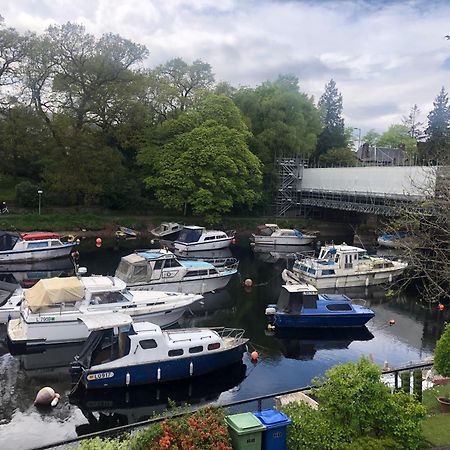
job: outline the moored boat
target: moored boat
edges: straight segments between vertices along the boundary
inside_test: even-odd
[[[28,347],[55,344],[60,344],[84,341],[90,333],[80,318],[90,316],[100,316],[107,313],[114,313],[125,312],[136,320],[151,320],[164,328],[177,322],[189,306],[196,301],[201,299],[202,295],[154,291],[128,291],[124,282],[117,278],[101,276],[80,277],[54,278],[41,280],[32,288],[24,290],[19,308],[21,317],[9,321],[7,328],[8,343],[19,352]]]
[[[35,261],[44,260],[69,256],[76,244],[73,242],[62,242],[58,234],[50,232],[38,232],[22,233],[6,231],[0,231],[0,262],[12,263],[14,262]]]
[[[386,233],[383,234],[377,238],[377,242],[380,246],[388,248],[399,248],[407,242],[407,233],[402,231],[390,234]]]
[[[233,275],[237,273],[237,261],[234,266],[216,267],[208,262],[198,260],[178,259],[171,251],[164,249],[152,249],[144,251],[137,251],[129,255],[122,257],[115,274],[119,278],[126,283],[128,288],[135,290],[156,290],[172,292],[201,293],[209,292],[224,288],[228,283]]]
[[[184,226],[175,222],[162,222],[159,226],[151,230],[150,233],[154,236],[159,239],[163,239],[165,240],[172,241],[176,240]]]
[[[232,242],[235,241],[235,230],[230,230],[225,232],[218,230],[208,230],[204,227],[198,226],[184,226],[178,237],[174,242],[174,247],[179,251],[189,252],[194,251],[215,250],[229,247]]]
[[[365,249],[348,245],[344,243],[340,245],[326,245],[322,247],[317,258],[311,257],[299,257],[295,262],[292,269],[296,276],[306,282],[311,284],[320,289],[325,288],[342,288],[347,287],[376,285],[391,282],[403,273],[408,264],[405,262],[392,260],[382,257],[370,256]]]
[[[317,237],[315,234],[307,234],[295,229],[287,229],[281,228],[276,224],[267,224],[258,226],[258,230],[256,234],[252,234],[252,240],[257,245],[268,245],[273,246],[280,245],[299,246],[311,244]]]
[[[340,294],[319,294],[315,287],[305,283],[300,283],[296,284],[287,284],[282,286],[279,298],[277,304],[268,305],[265,312],[270,324],[276,328],[339,328],[362,327],[375,315],[372,310],[360,305],[353,304],[347,296]]]
[[[244,330],[223,328],[217,329],[190,328],[164,331],[156,325],[148,322],[132,323],[131,317],[122,314],[81,318],[92,332],[80,354],[72,364],[70,369],[73,382],[79,383],[87,389],[121,387],[187,379],[223,369],[241,360],[248,340],[243,337]]]

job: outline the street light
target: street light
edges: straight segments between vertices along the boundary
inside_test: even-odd
[[[43,191],[39,189],[37,192],[39,197],[39,215],[41,215],[41,196],[43,193]]]
[[[358,130],[358,150],[359,150],[361,143],[361,128],[354,127],[353,130]]]

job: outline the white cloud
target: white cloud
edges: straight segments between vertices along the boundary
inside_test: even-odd
[[[76,2],[65,0],[2,0],[0,14],[5,18],[6,24],[21,31],[30,30],[41,32],[51,24],[69,21],[83,23],[88,31],[97,35],[107,32],[112,32],[146,45],[151,52],[147,65],[154,66],[174,57],[181,57],[187,61],[199,58],[211,64],[217,80],[226,80],[235,85],[256,85],[267,79],[274,79],[281,73],[293,73],[299,77],[302,90],[316,98],[320,96],[327,81],[333,77],[344,97],[344,112],[348,125],[367,130],[373,127],[382,131],[393,122],[399,122],[413,104],[417,103],[422,111],[424,119],[441,87],[447,84],[450,72],[444,63],[450,55],[450,43],[443,38],[450,33],[450,5],[445,2],[420,0],[412,1],[325,1],[321,2],[266,0],[80,0]]]

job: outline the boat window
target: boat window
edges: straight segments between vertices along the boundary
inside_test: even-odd
[[[208,241],[213,240],[217,237],[214,236],[206,236],[204,239],[204,241]]]
[[[174,258],[170,258],[172,259],[167,259],[165,262],[165,268],[176,267],[180,267],[181,265],[181,263],[177,260]]]
[[[310,294],[304,293],[303,296],[303,304],[304,308],[311,309],[317,309],[317,303],[318,295],[314,293],[315,294]]]
[[[209,271],[210,276],[211,275],[217,275],[219,273],[217,269],[215,268],[211,269]]]
[[[185,275],[185,277],[204,276],[205,276],[208,274],[208,270],[194,270],[192,271],[188,271]]]
[[[0,251],[11,250],[20,239],[19,235],[17,233],[3,232],[0,231]]]
[[[214,236],[217,238],[215,239],[222,239],[228,237],[223,233],[219,235]]]
[[[218,342],[210,344],[209,344],[207,348],[209,349],[207,350],[214,350],[220,348],[220,343]]]
[[[310,267],[307,269],[307,272],[314,275],[316,272],[316,270],[314,268]]]
[[[179,356],[183,355],[184,352],[183,349],[172,349],[174,350],[169,350],[168,355],[170,357]]]
[[[130,264],[127,262],[123,260],[121,260],[116,270],[115,275],[118,277],[122,279],[126,279],[129,270]]]
[[[102,293],[97,293],[92,295],[90,302],[90,304],[99,305],[114,303],[126,302],[129,300],[120,292],[100,292]]]
[[[177,241],[182,242],[189,243],[198,241],[202,233],[202,229],[192,229],[184,228],[180,233],[179,237],[178,237]]]
[[[140,346],[144,349],[152,349],[157,348],[157,344],[155,340],[153,339],[149,339],[145,340],[139,341]]]
[[[147,266],[134,266],[133,273],[130,281],[136,282],[139,281],[145,281],[147,278]]]
[[[51,246],[61,246],[61,242],[56,240],[52,240],[51,242]]]
[[[157,260],[155,261],[154,270],[161,270],[164,261],[162,260]]]
[[[48,242],[29,242],[27,246],[28,249],[32,249],[48,247]]]
[[[92,353],[91,366],[97,365],[112,361],[116,359],[121,358],[129,353],[131,342],[127,332],[123,332],[116,336],[112,333],[112,330],[107,330],[103,336],[99,336],[100,340]]]
[[[348,311],[352,310],[352,308],[349,304],[345,303],[341,304],[337,303],[339,304],[334,304],[326,305],[326,308],[331,311]]]
[[[323,270],[322,271],[322,275],[334,275],[335,273],[335,271],[331,269],[325,269]]]
[[[197,347],[193,347],[189,348],[189,353],[199,353],[203,351],[203,346],[195,346]]]

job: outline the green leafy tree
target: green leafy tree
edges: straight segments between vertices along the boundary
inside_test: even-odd
[[[378,142],[381,135],[373,129],[371,129],[363,136],[362,141],[363,143],[367,143],[371,146],[376,145],[378,145]]]
[[[320,156],[319,161],[319,165],[328,167],[333,166],[346,166],[351,167],[357,165],[358,161],[356,157],[355,152],[347,148],[342,148],[336,149],[332,148],[325,153]]]
[[[446,377],[450,377],[450,325],[447,324],[443,333],[437,342],[434,353],[434,366],[439,374]]]
[[[433,161],[441,161],[448,160],[450,156],[450,107],[448,103],[448,95],[443,86],[440,92],[433,103],[433,109],[428,115],[428,124],[425,133],[427,136],[427,140],[424,146],[422,146],[423,150],[422,158]]]
[[[421,111],[415,103],[411,108],[408,116],[403,116],[402,120],[402,124],[408,128],[410,137],[417,139],[423,133],[422,129],[423,123],[418,120]]]
[[[410,136],[410,130],[407,126],[400,124],[392,124],[386,132],[379,137],[377,142],[377,146],[382,147],[401,148],[399,147],[404,146],[406,151],[410,154],[413,155],[417,153],[417,143],[416,139]]]
[[[332,78],[325,87],[325,90],[318,103],[320,113],[323,126],[323,130],[319,135],[317,141],[316,149],[313,156],[317,160],[325,153],[332,148],[346,148],[348,143],[346,139],[344,120],[342,116],[343,106],[342,94],[337,89],[335,81]]]
[[[160,146],[150,145],[142,150],[139,160],[152,174],[145,178],[146,184],[154,190],[156,197],[164,207],[179,210],[190,208],[194,214],[202,216],[210,223],[216,222],[236,204],[246,205],[249,209],[259,200],[261,180],[260,160],[249,151],[247,143],[250,134],[240,116],[239,111],[228,97],[209,95],[198,107],[196,112],[186,112],[166,126]]]

